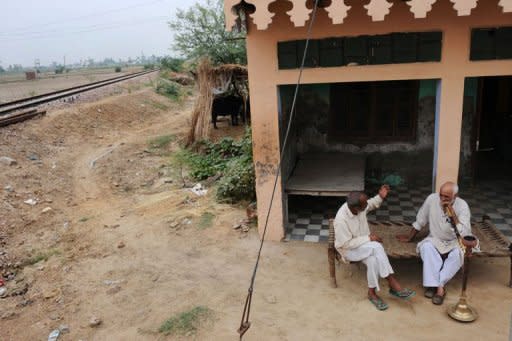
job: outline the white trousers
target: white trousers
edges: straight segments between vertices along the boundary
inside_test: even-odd
[[[373,241],[371,241],[362,245],[357,248],[346,251],[344,256],[347,261],[352,261],[354,262],[361,261],[367,266],[367,279],[369,288],[374,288],[378,291],[380,290],[379,283],[379,276],[385,278],[394,273],[387,256],[381,243]]]
[[[439,252],[432,242],[426,241],[420,246],[420,254],[423,261],[423,287],[435,287],[444,286],[457,272],[462,267],[461,256],[461,252],[459,248],[452,249],[448,254],[447,258],[443,261]]]

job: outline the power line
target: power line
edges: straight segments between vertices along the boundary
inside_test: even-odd
[[[13,38],[6,37],[4,38],[0,37],[0,42],[15,41],[25,41],[30,40],[51,38],[71,34],[80,34],[107,30],[119,28],[126,28],[128,23],[130,28],[131,27],[138,24],[142,24],[153,23],[155,19],[165,19],[168,17],[162,16],[157,16],[143,19],[136,21],[131,20],[126,22],[118,23],[114,25],[110,24],[105,24],[99,27],[98,25],[89,27],[76,31],[61,31],[61,30],[54,32],[54,34],[47,35],[43,34],[37,34],[29,36],[23,37],[24,36]]]
[[[18,28],[14,28],[14,29],[22,32],[37,27],[39,28],[67,22],[93,17],[103,16],[109,14],[115,13],[123,11],[130,9],[148,6],[161,2],[168,0],[153,0],[153,1],[135,4],[135,5],[118,8],[100,12],[96,12],[80,16],[62,19],[48,22],[41,24],[36,24]],[[3,33],[5,35],[9,35],[13,33]]]
[[[281,145],[279,161],[274,179],[273,188],[268,208],[266,212],[266,217],[260,243],[260,245],[253,270],[241,320],[238,332],[240,336],[240,341],[242,341],[243,336],[251,326],[251,324],[249,320],[253,293],[256,276],[268,226],[270,214],[275,196],[277,186],[281,171],[281,167],[284,157],[284,152],[286,149],[289,135],[294,116],[296,103],[300,86],[310,39],[313,26],[315,21],[319,0],[314,0],[313,8],[309,24],[308,25],[305,39],[305,43],[298,75],[298,78],[295,87],[294,94],[282,146]]]
[[[3,34],[7,37],[12,37],[37,36],[44,35],[48,33],[60,33],[63,31],[67,31],[72,29],[75,30],[86,30],[96,28],[101,28],[102,26],[109,27],[114,24],[123,24],[128,20],[122,20],[122,21],[103,23],[89,25],[80,27],[70,28],[62,28],[49,30],[45,31],[41,31],[23,32],[19,33]],[[168,17],[162,16],[153,16],[155,17],[143,18],[141,19],[162,19]],[[133,22],[133,19],[129,19],[128,22],[131,23]],[[0,34],[0,39],[4,38],[1,33]]]

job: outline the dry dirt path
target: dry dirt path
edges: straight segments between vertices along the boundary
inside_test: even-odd
[[[51,331],[64,323],[71,330],[58,340],[238,340],[236,332],[259,240],[254,229],[245,234],[232,230],[232,223],[244,217],[244,209],[216,203],[211,192],[205,197],[197,197],[182,187],[175,170],[169,167],[169,158],[177,141],[164,148],[150,148],[147,141],[160,135],[172,135],[178,139],[185,133],[192,101],[176,105],[146,89],[127,95],[116,96],[96,102],[54,112],[42,119],[25,123],[0,135],[0,155],[9,154],[17,159],[19,168],[2,168],[0,185],[11,184],[15,191],[2,197],[14,210],[5,210],[3,227],[8,230],[8,251],[23,257],[32,250],[58,250],[44,261],[26,267],[15,276],[29,285],[27,294],[0,300],[0,334],[0,340],[46,340]],[[512,290],[504,286],[509,274],[506,260],[474,260],[468,291],[471,303],[479,310],[480,320],[470,325],[454,323],[444,312],[445,307],[434,306],[422,297],[419,284],[421,273],[418,262],[398,262],[394,265],[404,285],[418,290],[419,294],[412,302],[402,302],[384,295],[391,308],[385,312],[377,312],[365,299],[365,270],[344,265],[338,272],[339,289],[329,288],[325,245],[302,243],[267,243],[264,248],[253,301],[252,324],[245,340],[431,340],[435,339],[504,340],[508,337],[512,298]],[[212,312],[210,319],[193,335],[179,336],[158,334],[158,328],[167,318],[197,306],[207,306]],[[449,286],[446,304],[452,304],[457,299],[460,280],[458,276]],[[31,195],[52,201],[30,207],[19,202]],[[211,226],[200,226],[205,211],[214,216]],[[95,328],[88,325],[93,315],[103,322]],[[41,163],[25,159],[30,153],[38,153]],[[48,204],[53,208],[51,215],[42,214],[41,209]],[[173,183],[162,182],[167,178],[173,179]]]

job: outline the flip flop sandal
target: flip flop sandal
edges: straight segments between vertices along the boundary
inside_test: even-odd
[[[436,292],[436,288],[432,287],[428,287],[428,289],[427,287],[424,293],[424,296],[429,299],[432,299]]]
[[[368,299],[378,310],[382,311],[388,309],[388,305],[381,299],[379,298],[375,299],[370,297],[368,297]]]
[[[398,298],[407,300],[414,296],[415,296],[416,292],[412,290],[405,288],[404,289],[400,291],[396,291],[390,288],[389,291],[390,295],[394,296]]]
[[[436,294],[432,297],[432,303],[436,305],[442,305],[444,301],[444,299],[446,295],[446,290],[443,296]]]

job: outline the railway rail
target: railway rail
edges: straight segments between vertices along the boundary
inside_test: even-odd
[[[34,110],[40,105],[65,98],[105,86],[148,74],[159,71],[159,69],[155,69],[156,70],[143,71],[99,81],[76,86],[31,97],[21,99],[5,103],[0,103],[0,126],[2,126],[18,122],[44,113],[45,112]]]

